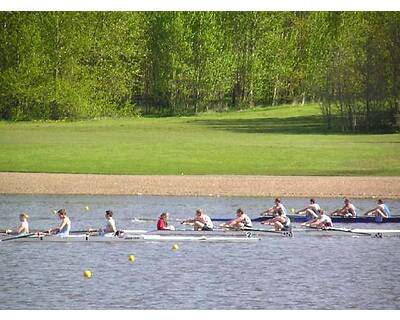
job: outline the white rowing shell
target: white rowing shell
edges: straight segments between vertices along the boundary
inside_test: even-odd
[[[150,235],[138,235],[123,237],[124,238],[105,236],[98,236],[76,235],[71,235],[66,237],[48,236],[41,237],[35,236],[13,240],[13,242],[84,242],[116,242],[120,243],[137,242],[158,241],[156,242],[173,241],[177,242],[184,241],[215,242],[250,242],[259,241],[261,238],[233,237],[227,237],[217,236],[213,237],[197,236],[172,236]]]

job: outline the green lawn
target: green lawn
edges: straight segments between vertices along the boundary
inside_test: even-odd
[[[189,117],[93,120],[73,122],[0,122],[0,171],[130,174],[250,174],[285,175],[364,175],[369,176],[400,175],[400,134],[368,135],[325,134],[318,106],[310,105],[303,107],[288,106],[261,108],[244,112],[212,113]]]

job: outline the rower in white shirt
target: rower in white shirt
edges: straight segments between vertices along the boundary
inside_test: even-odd
[[[335,215],[349,218],[349,217],[356,218],[357,214],[356,215],[356,210],[355,206],[351,203],[349,199],[345,198],[344,200],[344,204],[343,208],[336,210],[330,214],[331,216]]]
[[[197,231],[212,231],[213,229],[213,224],[211,218],[207,215],[203,213],[202,209],[198,209],[197,208],[195,217],[192,219],[188,219],[181,222],[181,224],[193,224],[194,226],[194,230]]]
[[[24,213],[23,213],[19,215],[20,225],[14,229],[12,230],[6,230],[6,234],[18,235],[21,234],[27,234],[29,233],[29,229],[28,218],[29,218],[28,214]]]
[[[365,215],[372,215],[376,217],[376,221],[378,222],[382,222],[383,218],[389,218],[391,215],[390,209],[388,207],[381,198],[378,201],[378,206],[372,209],[365,213]]]
[[[61,221],[60,225],[58,227],[50,229],[48,232],[50,234],[54,234],[61,237],[64,237],[69,235],[71,228],[71,222],[67,215],[66,211],[65,209],[61,209],[57,211],[58,216]]]
[[[318,203],[316,203],[315,199],[311,198],[310,200],[310,204],[306,207],[302,209],[297,211],[296,214],[299,214],[304,212],[306,216],[310,219],[314,219],[318,218],[318,213],[321,208],[320,207]]]
[[[279,198],[276,198],[274,202],[275,204],[274,206],[260,214],[262,215],[266,215],[273,214],[274,217],[265,221],[261,222],[261,224],[266,224],[273,225],[276,231],[287,231],[291,229],[291,223],[290,219],[287,214],[287,210],[286,209]]]
[[[219,225],[222,227],[226,227],[236,229],[252,228],[253,227],[252,222],[249,216],[240,208],[236,210],[236,219],[233,220],[224,224]]]
[[[302,225],[311,227],[316,228],[320,228],[320,229],[329,227],[333,227],[333,224],[331,218],[327,215],[325,214],[324,210],[320,209],[318,213],[318,217],[317,218],[310,222],[303,223]]]
[[[105,217],[107,221],[106,225],[101,229],[99,231],[100,234],[104,234],[111,233],[116,234],[117,232],[116,225],[115,221],[113,217],[113,213],[111,210],[107,210],[105,213]]]
[[[287,210],[281,202],[280,198],[276,198],[274,201],[275,205],[261,213],[262,216],[268,215],[279,216],[283,215],[287,216]]]

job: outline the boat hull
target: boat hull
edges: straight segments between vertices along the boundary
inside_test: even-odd
[[[141,230],[130,230],[122,236],[114,236],[110,234],[104,236],[85,234],[72,234],[65,237],[53,236],[49,236],[38,234],[21,236],[21,238],[7,239],[9,237],[0,238],[0,242],[84,242],[116,242],[120,243],[137,242],[197,242],[248,242],[257,241],[271,236],[275,237],[312,236],[351,236],[356,237],[363,236],[367,236],[375,238],[394,237],[400,237],[400,229],[356,229],[331,227],[331,228],[320,229],[305,227],[294,227],[289,231],[277,231],[269,229],[233,230],[198,231],[186,230],[164,231],[147,231],[140,233]]]
[[[162,231],[158,230],[146,232],[146,235],[158,235],[167,237],[174,236],[183,236],[181,235],[190,236],[198,236],[213,237],[217,236],[230,237],[271,237],[291,237],[292,235],[291,231],[277,231],[270,229],[252,229],[246,230],[218,229],[211,231],[202,231],[184,230]]]
[[[383,218],[382,221],[377,221],[375,217],[367,216],[358,217],[354,218],[346,218],[335,216],[331,217],[333,223],[400,223],[400,217]],[[298,223],[306,222],[309,219],[303,215],[294,215],[292,214],[287,216],[293,221],[291,222]],[[261,222],[272,218],[272,216],[264,216],[260,217],[252,218],[252,222]],[[224,222],[232,220],[232,218],[223,218],[215,217],[211,220],[218,222]]]
[[[99,242],[120,243],[143,242],[215,242],[255,242],[260,240],[260,238],[254,237],[214,236],[188,236],[184,235],[178,236],[173,235],[169,236],[164,236],[155,234],[151,235],[144,234],[140,235],[132,235],[124,237],[93,236],[83,235],[72,235],[64,237],[50,236],[34,236],[17,239],[8,242]]]
[[[355,229],[345,228],[337,228],[333,227],[331,228],[320,229],[312,228],[296,228],[294,232],[297,235],[320,236],[351,236],[356,237],[365,236],[374,238],[395,237],[400,237],[400,230],[391,229],[393,230],[385,229],[359,229],[353,228]]]

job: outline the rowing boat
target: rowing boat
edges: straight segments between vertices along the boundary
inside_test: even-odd
[[[387,218],[384,218],[380,221],[374,217],[370,216],[364,216],[353,218],[349,217],[331,216],[332,222],[335,223],[400,223],[400,216],[396,216]],[[301,223],[306,221],[310,219],[303,215],[290,214],[288,216],[292,222]],[[252,222],[261,222],[274,217],[272,216],[262,216],[260,217],[252,218]],[[218,222],[223,222],[230,221],[233,219],[231,218],[214,217],[212,220]]]
[[[271,236],[292,237],[295,235],[334,235],[343,236],[347,235],[354,236],[367,236],[379,238],[386,237],[400,237],[400,229],[356,229],[333,227],[329,227],[321,229],[306,227],[301,227],[299,228],[293,228],[288,231],[276,231],[272,229],[250,228],[235,230],[231,229],[219,229],[212,231],[194,231],[190,230],[158,231],[159,230],[149,231],[144,234],[149,235],[176,236],[183,235],[188,236],[209,236],[207,237],[216,236],[234,236],[255,237],[262,238]],[[134,229],[130,231],[137,233]]]
[[[144,234],[149,235],[176,236],[182,235],[191,236],[227,236],[225,237],[233,236],[252,237],[263,238],[273,236],[288,237],[292,237],[295,235],[331,235],[344,236],[348,235],[353,236],[366,236],[378,238],[387,237],[400,237],[400,229],[356,229],[332,227],[321,229],[306,227],[301,227],[299,228],[293,228],[288,231],[277,231],[269,229],[262,229],[250,228],[238,230],[225,229],[219,229],[212,231],[196,231],[186,230],[164,231],[149,231]]]
[[[331,227],[321,229],[306,227],[295,227],[289,231],[277,231],[269,229],[262,229],[250,228],[238,230],[226,229],[217,229],[213,231],[196,231],[184,229],[178,230],[154,230],[150,231],[142,230],[125,230],[121,237],[110,234],[103,236],[91,233],[81,234],[74,233],[64,237],[44,235],[39,233],[34,233],[11,237],[0,237],[0,242],[10,240],[20,242],[44,241],[53,242],[131,242],[157,241],[161,242],[170,241],[196,241],[219,242],[236,242],[257,241],[268,236],[293,237],[294,234],[312,236],[330,236],[334,235],[341,236],[367,236],[376,238],[391,237],[400,237],[400,229],[355,229]]]
[[[145,230],[121,230],[121,237],[112,236],[110,233],[103,237],[99,236],[98,232],[71,231],[70,236],[64,238],[60,237],[44,235],[38,232],[28,235],[16,236],[14,241],[33,241],[38,239],[47,241],[64,242],[85,241],[83,240],[100,242],[117,241],[124,239],[131,241],[191,241],[204,240],[216,242],[237,242],[247,238],[252,238],[256,239],[269,236],[280,237],[293,237],[293,233],[290,231],[277,231],[269,229],[252,229],[248,228],[239,230],[231,229],[217,229],[213,231],[196,231],[184,229],[173,230],[153,230],[149,231]],[[7,242],[7,237],[3,239]],[[22,240],[18,238],[22,236]]]
[[[168,236],[164,236],[156,234],[139,234],[137,235],[130,235],[122,237],[110,236],[101,236],[79,235],[71,235],[63,237],[53,236],[34,235],[13,240],[13,242],[85,242],[111,242],[115,243],[146,242],[188,242],[225,242],[229,243],[234,242],[252,242],[259,241],[261,238],[252,237],[217,236],[189,236],[183,235],[179,236],[175,235]]]
[[[232,237],[267,237],[271,236],[284,237],[292,237],[293,233],[290,231],[278,231],[270,229],[265,229],[248,228],[244,229],[216,229],[212,231],[202,231],[184,230],[186,229],[178,230],[159,230],[149,231],[144,234],[150,235],[173,236],[179,236],[183,235],[190,236],[200,236],[213,237],[217,236]]]

